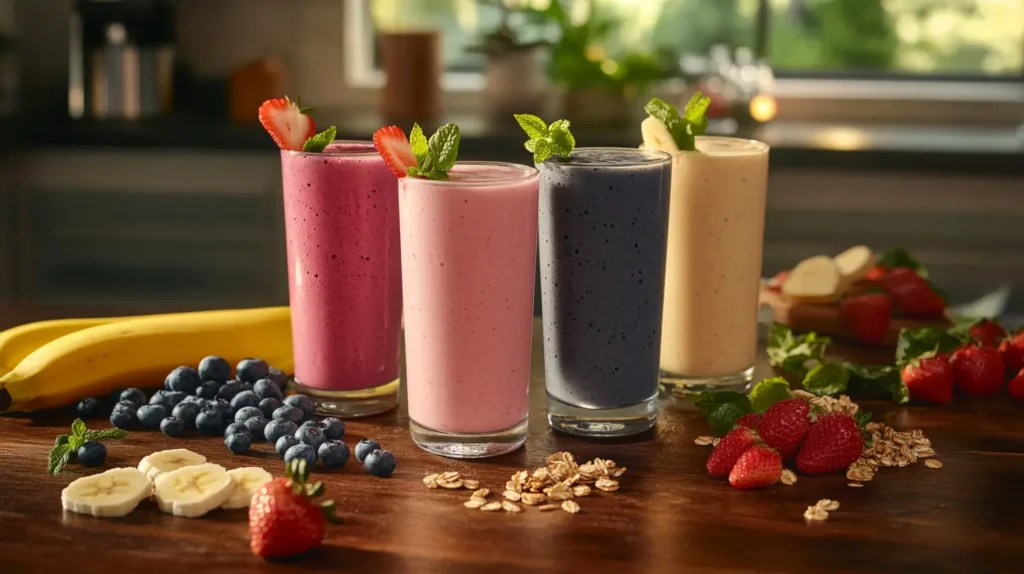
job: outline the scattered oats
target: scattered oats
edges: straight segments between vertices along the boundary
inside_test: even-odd
[[[556,504],[547,504],[536,507],[541,512],[546,512],[560,509],[562,505]]]
[[[710,436],[698,436],[693,442],[698,446],[707,446],[711,445],[714,437]]]
[[[511,481],[517,483],[520,487],[528,482],[528,478],[529,476],[526,470],[522,470],[511,476]]]
[[[619,477],[625,473],[627,469],[627,467],[618,467],[608,474],[613,478],[617,478]]]
[[[717,437],[715,437],[712,442],[712,445],[710,446],[717,447],[721,440],[721,438]]]
[[[803,515],[806,521],[826,521],[830,514],[825,510],[816,505],[814,506],[809,506]]]
[[[572,488],[573,495],[576,497],[583,497],[588,496],[591,492],[591,488],[586,485],[577,485]]]
[[[863,483],[853,482],[847,484],[848,487],[863,487],[864,485]]]
[[[522,507],[515,503],[507,500],[501,502],[501,508],[508,512],[513,513],[519,513],[523,511]]]
[[[613,492],[619,489],[619,485],[618,481],[609,479],[602,478],[596,481],[595,487],[605,492]]]
[[[929,458],[935,456],[935,451],[929,447],[921,448],[916,449],[916,453],[918,457],[923,458]]]
[[[464,482],[460,479],[458,480],[442,482],[439,482],[439,484],[442,488],[449,489],[459,489],[463,488]]]
[[[502,503],[496,501],[494,502],[490,502],[485,504],[479,508],[481,511],[490,512],[496,511],[502,509]]]
[[[542,493],[534,493],[523,493],[521,496],[521,502],[526,505],[533,506],[538,505],[545,502],[547,499],[546,495]]]
[[[479,481],[475,480],[465,479],[463,481],[463,487],[468,490],[477,490],[479,487]]]
[[[439,479],[445,481],[453,481],[461,478],[461,474],[457,471],[449,471],[442,473],[439,477]]]
[[[423,479],[423,484],[429,488],[437,488],[436,481],[439,477],[439,475],[435,473],[424,477]],[[434,486],[431,486],[431,483],[434,483]]]
[[[439,484],[436,480],[434,481],[425,482],[426,487],[429,489],[435,489],[439,488]]]
[[[490,493],[489,489],[485,488],[481,488],[474,491],[471,496],[473,498],[485,499]]]
[[[838,509],[841,504],[837,501],[829,499],[822,499],[818,501],[817,505],[825,510],[830,512]]]
[[[503,492],[503,498],[509,501],[517,502],[521,500],[521,494],[513,490],[507,490]]]
[[[477,509],[487,504],[487,501],[482,498],[474,497],[463,503],[465,507],[472,509]]]
[[[780,482],[785,485],[794,485],[797,481],[797,477],[794,472],[788,469],[783,469],[780,478]]]
[[[937,459],[930,458],[925,461],[925,465],[930,468],[934,469],[938,469],[943,467],[943,463]]]
[[[574,495],[572,489],[562,482],[560,482],[544,490],[547,496],[553,500],[560,501],[570,500]]]
[[[505,485],[505,490],[512,490],[514,491],[522,487],[519,487],[515,481],[507,481]]]
[[[804,390],[793,390],[792,393],[795,398],[799,398],[808,401],[812,399],[817,397],[814,394]]]
[[[579,512],[580,508],[579,504],[572,500],[567,500],[562,503],[561,508],[565,511],[571,514],[575,514]]]

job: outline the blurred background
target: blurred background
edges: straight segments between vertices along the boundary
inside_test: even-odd
[[[452,120],[463,128],[462,158],[529,162],[511,112],[569,118],[581,145],[638,145],[643,104],[652,94],[680,104],[697,88],[713,96],[711,132],[761,138],[773,146],[764,266],[766,277],[810,255],[837,253],[854,244],[907,247],[931,269],[932,278],[960,303],[1007,285],[1012,288],[1004,312],[1021,319],[1024,309],[1024,0],[0,0],[0,326],[46,317],[281,304],[287,301],[278,153],[255,119],[259,102],[288,92],[317,107],[318,126],[336,124],[343,139],[366,139],[384,122],[431,127]]]

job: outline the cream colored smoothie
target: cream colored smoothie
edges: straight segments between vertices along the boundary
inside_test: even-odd
[[[768,145],[758,141],[723,137],[696,137],[696,151],[674,151],[673,160],[661,350],[661,365],[664,383],[693,387],[716,388],[743,385],[749,382],[756,354],[758,295],[761,274],[769,153]]]

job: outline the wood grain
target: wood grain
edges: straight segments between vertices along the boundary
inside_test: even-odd
[[[709,449],[692,444],[695,437],[709,432],[701,418],[685,404],[666,397],[657,428],[635,439],[599,442],[555,434],[546,427],[539,324],[535,336],[530,436],[524,450],[482,462],[451,461],[426,454],[410,443],[404,410],[370,420],[348,422],[346,441],[351,445],[365,436],[378,439],[398,456],[398,469],[391,479],[377,479],[365,473],[354,459],[342,470],[317,474],[340,505],[345,524],[329,528],[325,547],[299,560],[268,564],[249,554],[246,511],[216,511],[198,520],[163,515],[148,501],[126,519],[99,519],[61,512],[60,489],[86,471],[72,464],[61,476],[46,476],[46,455],[55,435],[66,430],[73,417],[69,411],[28,418],[0,417],[0,573],[71,571],[77,574],[120,572],[358,572],[362,573],[561,572],[673,573],[678,572],[900,572],[1019,572],[1024,536],[1024,408],[1001,399],[961,400],[942,408],[863,403],[864,407],[897,428],[923,428],[945,466],[934,471],[921,464],[901,469],[883,469],[865,488],[848,488],[844,476],[802,477],[794,487],[778,485],[762,492],[739,492],[703,472]],[[469,491],[425,490],[420,478],[433,471],[456,469],[499,491],[513,471],[540,466],[550,453],[568,449],[580,459],[610,458],[628,467],[619,492],[581,499],[582,512],[574,516],[561,512],[486,513],[462,508]],[[188,447],[227,467],[259,464],[279,476],[284,467],[265,442],[251,456],[230,455],[219,438],[193,436],[173,440],[152,432],[135,432],[125,441],[109,443],[108,466],[136,465],[143,455],[163,448]],[[842,504],[827,523],[805,524],[802,511],[821,498],[836,499]],[[766,377],[770,369],[762,362],[757,373]],[[106,421],[91,421],[94,428],[107,427]]]

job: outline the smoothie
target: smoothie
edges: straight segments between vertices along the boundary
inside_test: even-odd
[[[541,164],[541,190],[539,210],[539,236],[546,381],[551,425],[574,434],[614,436],[637,433],[655,424],[666,244],[672,164],[668,153],[618,148],[579,148],[567,158],[551,158]]]
[[[405,177],[399,182],[399,206],[401,227],[406,356],[406,383],[413,440],[426,450],[448,456],[467,457],[490,456],[515,449],[525,440],[532,337],[533,306],[536,268],[538,179],[536,169],[520,165],[486,162],[456,162],[447,182]]]
[[[337,415],[360,415],[392,408],[396,402],[401,328],[401,275],[397,180],[370,143],[334,143],[322,153],[281,151],[289,286],[296,382],[303,391],[312,394],[319,411]]]
[[[739,386],[749,382],[756,355],[758,296],[761,273],[769,152],[767,144],[751,140],[719,137],[697,137],[696,152],[674,152],[673,157],[672,186],[661,349],[661,363],[666,383],[700,387]]]

